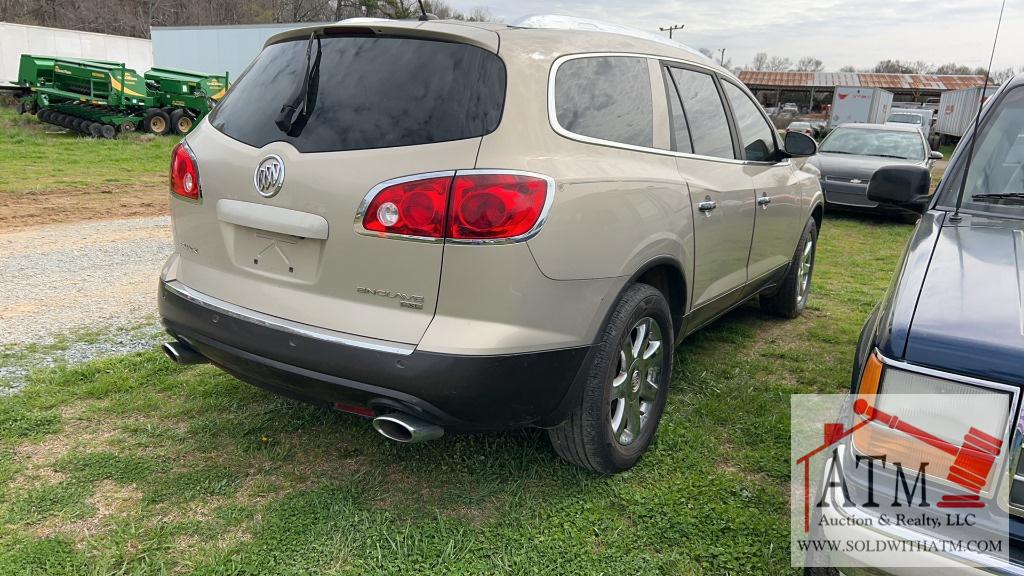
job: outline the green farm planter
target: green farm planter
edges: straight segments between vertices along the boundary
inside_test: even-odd
[[[119,62],[39,56],[22,54],[17,84],[22,88],[18,111],[33,113],[43,121],[91,136],[113,138],[120,131],[142,130],[156,134],[186,134],[207,114],[228,89],[228,76],[154,67],[142,75]]]

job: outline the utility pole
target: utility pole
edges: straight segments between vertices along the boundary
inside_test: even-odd
[[[682,30],[686,25],[674,25],[667,28],[663,27],[658,28],[661,31],[669,31],[669,38],[672,39],[673,37],[673,31],[678,30]]]
[[[720,65],[724,67],[724,63],[726,48],[722,48],[717,51],[721,53]]]

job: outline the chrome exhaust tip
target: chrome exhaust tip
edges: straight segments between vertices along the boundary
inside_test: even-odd
[[[163,344],[162,349],[166,356],[173,362],[179,365],[191,365],[209,363],[208,359],[199,353],[190,346],[180,341],[176,341]]]
[[[391,440],[402,443],[417,443],[440,438],[444,433],[444,429],[439,426],[405,414],[396,412],[374,418],[372,423],[375,430],[383,436]]]

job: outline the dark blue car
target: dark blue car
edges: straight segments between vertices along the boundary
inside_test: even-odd
[[[970,559],[975,567],[967,567],[958,552],[919,551],[919,566],[930,566],[935,573],[1024,574],[1024,465],[1019,459],[1024,428],[1020,419],[1020,391],[1024,384],[1024,74],[1005,84],[987,105],[983,113],[959,213],[955,207],[971,149],[970,134],[960,143],[935,194],[930,196],[928,173],[912,166],[879,168],[869,185],[868,196],[873,201],[919,212],[921,216],[889,289],[864,326],[856,355],[852,388],[853,395],[874,393],[995,394],[1005,398],[987,414],[994,426],[1005,431],[1001,444],[1007,448],[1008,465],[987,498],[1009,516],[1010,548],[1008,561],[976,555]],[[875,566],[841,569],[842,574],[896,574],[901,572]],[[907,539],[904,534],[862,534],[857,537]],[[856,559],[832,555],[836,566],[850,566]],[[814,574],[836,574],[835,570],[807,570]],[[915,529],[915,537],[923,537],[924,531]],[[956,405],[942,409],[956,412]]]

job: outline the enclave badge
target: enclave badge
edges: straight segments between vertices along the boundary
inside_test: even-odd
[[[264,197],[269,198],[277,194],[281,189],[283,185],[285,177],[285,168],[283,160],[277,155],[271,154],[263,159],[257,167],[253,179],[254,185],[258,193]]]

